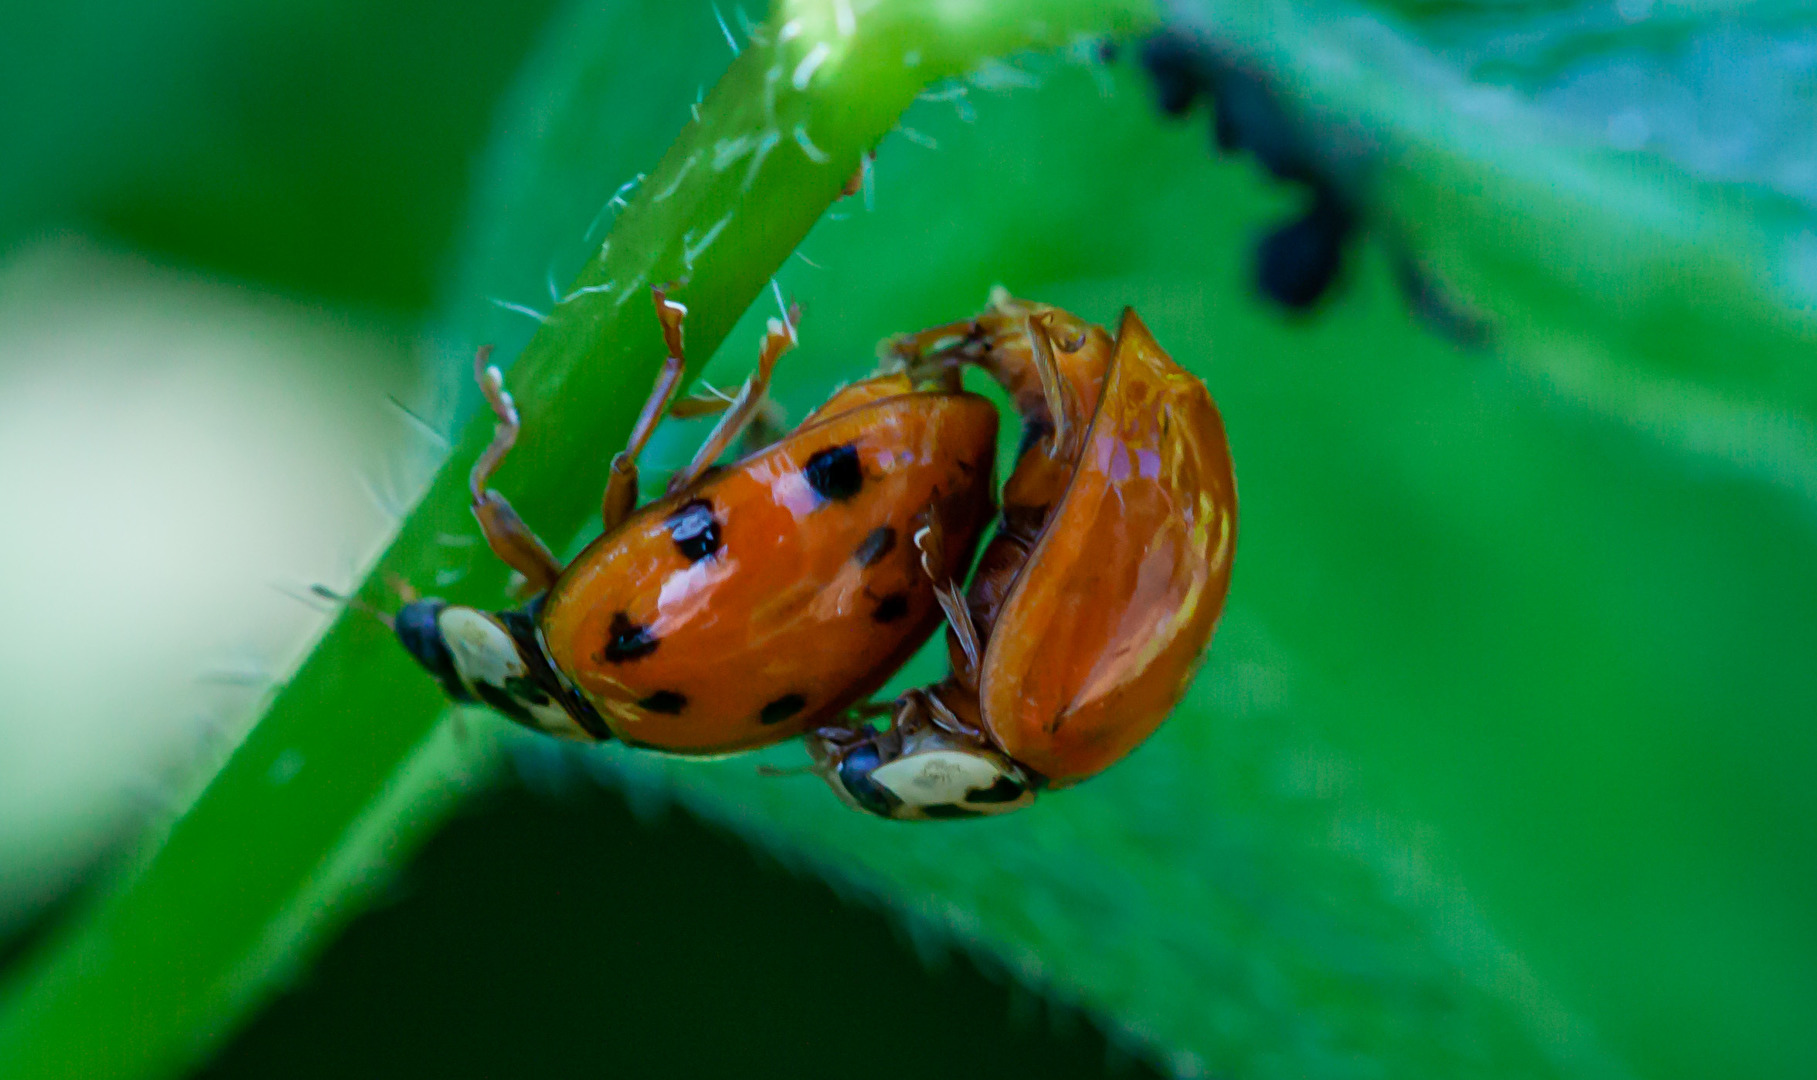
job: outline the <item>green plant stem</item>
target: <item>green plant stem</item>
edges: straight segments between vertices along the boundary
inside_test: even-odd
[[[46,949],[9,990],[0,1024],[0,1074],[12,1079],[134,1077],[169,1073],[202,1056],[357,903],[359,884],[401,854],[459,788],[446,767],[459,756],[435,731],[447,704],[376,620],[351,610],[337,619],[308,659],[276,693],[263,719],[186,815],[148,844],[135,870]],[[1149,4],[1135,0],[980,0],[976,2],[782,3],[766,34],[737,59],[628,206],[613,233],[513,366],[509,381],[524,418],[525,436],[494,482],[529,520],[557,539],[574,535],[596,506],[611,452],[629,429],[663,352],[648,298],[650,286],[680,281],[692,362],[704,361],[922,87],[1006,52],[1059,45],[1079,35],[1127,32],[1153,18]],[[443,535],[471,536],[465,470],[492,435],[489,417],[473,421],[361,590],[362,599],[379,608],[395,605],[388,580],[430,582],[444,563]],[[452,594],[459,599],[496,605],[506,582],[503,568],[484,561]]]

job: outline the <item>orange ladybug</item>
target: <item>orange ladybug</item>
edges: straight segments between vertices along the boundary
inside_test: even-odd
[[[828,726],[809,734],[816,769],[845,801],[861,810],[904,821],[1005,813],[1029,804],[1042,787],[1063,788],[1107,769],[1154,732],[1183,695],[1212,635],[1228,590],[1236,533],[1236,490],[1223,422],[1204,384],[1171,361],[1132,309],[1125,309],[1116,338],[1062,310],[998,296],[987,314],[897,340],[895,349],[912,371],[967,362],[984,368],[1010,393],[1025,421],[1023,449],[1002,494],[1002,516],[966,593],[938,568],[952,564],[940,521],[918,531],[915,542],[949,622],[950,675],[938,684],[902,695],[885,728]]]
[[[478,380],[498,419],[497,435],[472,471],[473,509],[491,549],[522,574],[536,597],[521,611],[489,612],[432,599],[409,602],[392,621],[403,646],[458,700],[479,700],[529,727],[574,739],[610,740],[682,754],[721,754],[767,745],[830,722],[877,689],[931,635],[942,617],[933,582],[964,572],[992,507],[997,411],[986,399],[961,391],[956,372],[895,372],[843,388],[779,442],[720,469],[713,463],[757,417],[774,364],[795,342],[794,318],[771,320],[758,365],[690,464],[671,479],[666,496],[637,509],[637,456],[674,400],[683,373],[682,307],[657,289],[654,300],[669,354],[625,451],[615,456],[603,502],[605,532],[564,568],[486,482],[514,443],[519,422],[498,370],[476,359]],[[931,577],[910,536],[930,523],[952,542]]]

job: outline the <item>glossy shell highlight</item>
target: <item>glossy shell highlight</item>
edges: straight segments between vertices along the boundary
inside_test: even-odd
[[[1223,422],[1203,382],[1174,365],[1132,310],[1124,311],[1115,356],[1073,480],[995,619],[981,668],[980,705],[991,738],[1012,757],[1059,787],[1093,775],[1119,760],[1156,730],[1186,691],[1224,606],[1236,541],[1236,492]]]
[[[626,743],[686,754],[728,753],[777,742],[825,721],[874,692],[939,626],[940,613],[912,539],[920,512],[936,504],[948,538],[948,573],[963,573],[991,511],[997,411],[986,399],[963,393],[893,392],[905,379],[882,376],[847,388],[784,440],[644,509],[585,549],[550,593],[538,617],[550,657]]]

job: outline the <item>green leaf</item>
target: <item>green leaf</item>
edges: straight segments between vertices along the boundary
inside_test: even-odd
[[[11,1078],[136,1076],[168,1072],[200,1054],[332,924],[356,906],[362,886],[433,820],[437,807],[463,785],[447,766],[458,755],[435,730],[446,703],[373,618],[349,610],[277,694],[259,725],[189,812],[144,851],[143,865],[56,941],[10,992],[0,1024],[0,1072]],[[615,225],[610,248],[592,257],[511,370],[528,435],[498,479],[526,517],[556,536],[573,534],[596,505],[612,447],[628,432],[662,354],[647,295],[651,285],[685,278],[692,346],[707,356],[925,81],[962,72],[992,54],[1129,26],[1139,5],[1111,2],[1003,3],[976,6],[898,2],[870,11],[860,28],[846,25],[846,4],[786,4],[775,24],[798,24],[785,42],[775,31],[732,64]],[[449,561],[443,538],[471,535],[465,479],[468,465],[490,437],[490,422],[472,422],[360,593],[375,608],[394,605],[389,579],[431,583]],[[452,595],[497,604],[505,582],[503,568],[481,560]],[[636,57],[638,42],[606,36],[588,41],[596,57]]]
[[[815,780],[758,777],[747,759],[702,765],[607,749],[582,758],[620,783],[658,788],[782,853],[867,889],[914,920],[1005,958],[1023,978],[1092,1007],[1180,1071],[1239,1076],[1802,1076],[1814,1065],[1802,1018],[1817,1010],[1813,795],[1817,564],[1811,518],[1810,319],[1787,260],[1804,225],[1782,198],[1572,136],[1541,108],[1479,86],[1408,33],[1349,5],[1286,9],[1225,5],[1200,13],[1216,41],[1256,64],[1365,205],[1371,227],[1339,296],[1313,320],[1290,322],[1250,299],[1251,245],[1301,197],[1257,180],[1252,165],[1209,161],[1204,128],[1156,121],[1140,79],[1051,64],[1019,76],[1005,67],[916,106],[879,150],[873,211],[841,203],[779,275],[783,291],[804,301],[803,347],[779,369],[779,393],[797,412],[866,366],[875,340],[975,309],[993,283],[1106,320],[1130,302],[1222,401],[1236,456],[1244,519],[1232,605],[1198,684],[1164,731],[1117,770],[1013,818],[946,829],[892,829],[841,812]],[[1410,256],[1489,323],[1489,350],[1455,351],[1405,315],[1393,263]],[[492,203],[535,236],[562,185],[497,188]],[[531,283],[544,248],[486,262],[498,279]],[[728,381],[748,365],[748,345],[721,361]],[[779,748],[766,761],[799,765],[799,750]],[[754,340],[757,312],[731,340]],[[529,137],[506,156],[534,160]]]
[[[995,282],[1105,321],[1133,302],[1180,361],[1204,377],[1225,409],[1244,501],[1232,604],[1198,684],[1163,732],[1114,771],[1012,818],[945,828],[897,828],[844,811],[814,779],[757,776],[751,758],[700,764],[605,748],[579,758],[622,783],[672,791],[694,808],[1005,961],[1020,977],[1089,1006],[1179,1072],[1253,1077],[1809,1075],[1817,997],[1816,849],[1817,563],[1811,513],[1810,304],[1796,267],[1804,216],[1784,197],[1570,135],[1521,86],[1489,94],[1438,17],[1467,5],[1401,5],[1410,26],[1330,3],[1194,7],[1197,28],[1258,66],[1314,145],[1342,157],[1372,227],[1341,292],[1315,319],[1290,322],[1250,298],[1252,241],[1298,202],[1242,164],[1208,161],[1203,128],[1156,121],[1140,78],[1066,65],[996,66],[915,106],[879,150],[873,204],[838,203],[779,276],[808,313],[778,393],[796,413],[869,365],[876,339],[973,310]],[[408,788],[399,767],[430,731],[440,703],[374,627],[341,624],[169,845],[51,961],[0,1022],[0,1065],[8,1075],[119,1075],[175,1060],[224,1024],[279,957],[295,959],[344,869],[374,861],[355,824],[391,830],[375,799]],[[721,382],[743,374],[767,300],[729,327],[922,78],[1030,39],[1018,4],[958,9],[894,3],[859,20],[858,48],[800,98],[822,169],[783,125],[754,182],[691,173],[659,204],[690,154],[753,131],[739,106],[766,83],[751,45],[614,229],[609,260],[581,271],[581,284],[642,285],[687,271],[685,252],[711,234],[691,277],[696,361],[727,337]],[[679,124],[713,32],[672,54],[618,28],[615,13],[579,13],[555,35],[506,130],[451,327],[524,317],[479,306],[487,296],[548,313],[545,279],[589,258],[591,220],[662,132],[654,100]],[[621,313],[596,299],[560,304],[511,375],[530,428],[501,487],[553,538],[577,531],[656,358],[649,310],[631,296]],[[486,433],[476,424],[384,564],[425,582],[449,562],[436,533],[467,534],[459,476]],[[1491,349],[1452,350],[1406,316],[1391,264],[1408,254],[1489,320]],[[969,25],[975,50],[911,75],[883,59]],[[481,560],[459,595],[495,599],[501,576]],[[740,175],[764,137],[725,148]],[[685,440],[670,434],[652,453],[685,459]],[[571,752],[525,741],[523,755]],[[761,760],[799,764],[790,746]]]

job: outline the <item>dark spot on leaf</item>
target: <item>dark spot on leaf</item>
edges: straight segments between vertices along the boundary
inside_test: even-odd
[[[804,467],[806,479],[815,492],[824,499],[832,501],[844,501],[856,495],[863,486],[864,478],[859,456],[854,445],[846,444],[817,452],[809,457]]]
[[[1344,244],[1354,228],[1354,218],[1337,200],[1321,194],[1304,217],[1279,228],[1265,237],[1258,245],[1256,259],[1257,287],[1265,296],[1290,309],[1302,310],[1310,307],[1326,293],[1336,278],[1341,267]]]
[[[1184,114],[1204,87],[1197,69],[1196,58],[1188,42],[1183,38],[1170,35],[1157,35],[1143,42],[1141,59],[1156,85],[1158,107],[1165,115],[1176,116]]]
[[[678,551],[692,563],[713,555],[721,546],[720,524],[714,515],[712,504],[705,499],[696,499],[684,505],[668,518],[667,525]]]
[[[784,721],[800,713],[806,707],[806,699],[800,694],[791,693],[772,701],[764,706],[760,715],[760,722],[765,725],[773,725]]]

